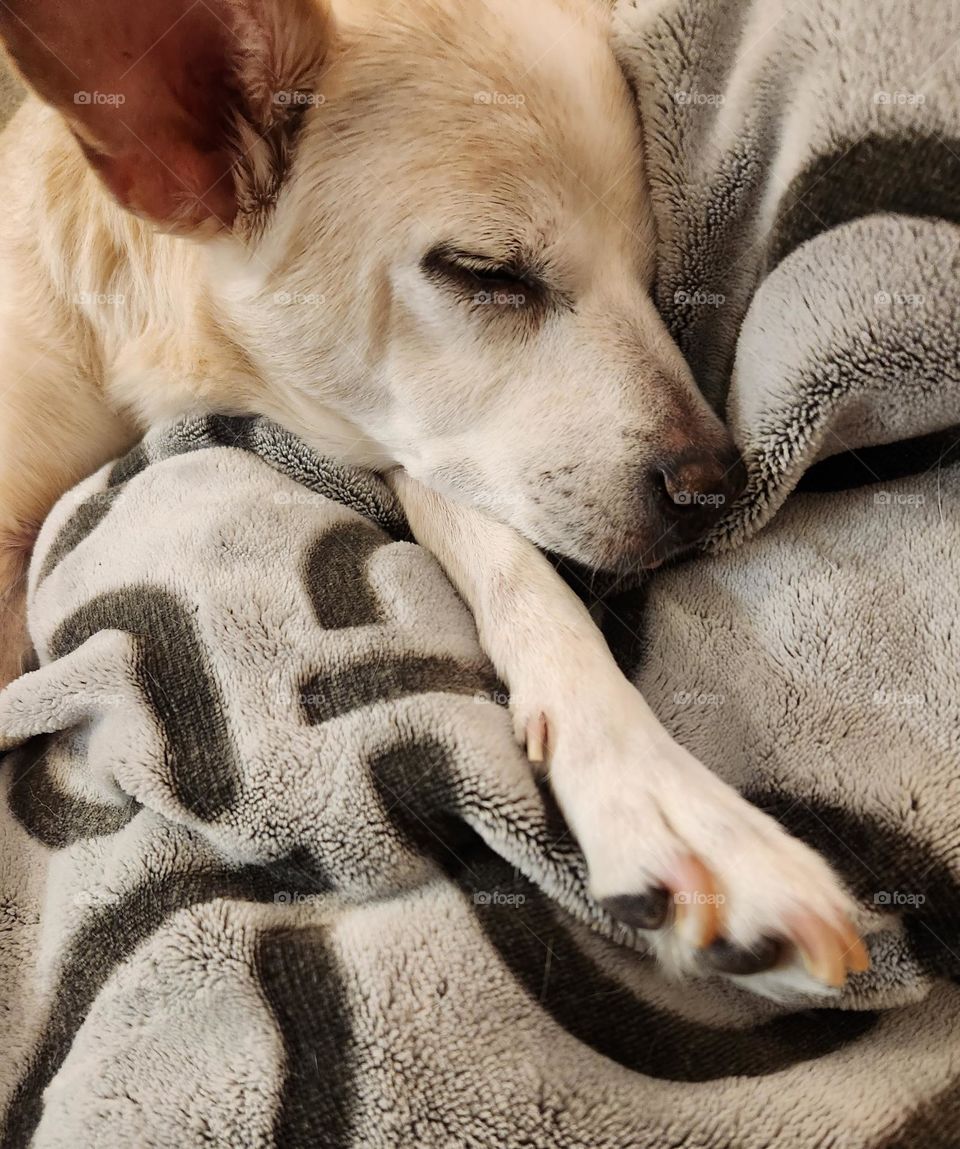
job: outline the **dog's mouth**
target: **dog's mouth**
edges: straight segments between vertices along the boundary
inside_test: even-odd
[[[697,543],[704,537],[705,532],[699,529],[693,533],[684,531],[682,524],[676,523],[670,525],[652,545],[641,551],[639,555],[629,554],[617,564],[618,570],[624,567],[650,571],[654,571],[671,562],[690,554],[695,548]]]
[[[629,490],[637,492],[632,499],[617,495],[615,488],[605,500],[596,486],[572,515],[569,506],[558,507],[560,514],[555,518],[541,514],[547,508],[537,505],[539,530],[545,537],[529,536],[548,550],[560,554],[582,567],[617,577],[652,571],[693,551],[725,519],[746,488],[747,469],[732,447],[711,453],[693,451],[644,470],[640,482],[631,483]]]
[[[547,551],[559,571],[575,589],[588,588],[592,594],[601,599],[612,593],[625,591],[643,583],[646,576],[695,553],[695,540],[684,541],[661,537],[655,541],[647,540],[626,551],[620,546],[599,549],[587,557],[582,552],[576,555],[562,553],[556,549]]]
[[[621,577],[653,572],[694,552],[698,543],[707,533],[705,529],[685,530],[682,523],[675,523],[649,531],[621,531],[608,539],[592,541],[592,545],[574,548],[567,552],[570,561],[578,565],[610,576]]]

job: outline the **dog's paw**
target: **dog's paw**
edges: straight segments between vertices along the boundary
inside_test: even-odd
[[[869,965],[866,948],[853,924],[857,908],[825,860],[744,799],[669,738],[635,690],[624,682],[599,710],[576,703],[551,711],[533,706],[523,722],[530,758],[546,760],[552,787],[587,860],[593,896],[619,921],[643,934],[666,969],[680,975],[724,974],[770,997],[836,992],[850,973],[863,971]]]

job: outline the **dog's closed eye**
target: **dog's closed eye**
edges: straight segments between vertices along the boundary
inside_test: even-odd
[[[526,309],[545,302],[550,294],[542,278],[521,261],[507,261],[491,256],[467,251],[450,244],[441,244],[430,249],[421,261],[421,269],[426,276],[443,286],[456,291],[465,301],[480,305],[499,304],[516,309]]]

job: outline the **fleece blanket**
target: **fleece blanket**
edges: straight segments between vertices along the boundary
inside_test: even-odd
[[[432,558],[409,540],[396,504],[376,478],[316,458],[284,431],[260,420],[199,417],[162,431],[63,498],[44,527],[30,574],[30,626],[40,665],[0,694],[0,700],[0,1126],[4,1146],[518,1147],[529,1149],[946,1149],[956,1144],[960,1086],[958,590],[960,474],[949,429],[960,421],[958,247],[960,81],[950,1],[826,0],[626,0],[616,10],[618,50],[638,93],[662,251],[657,300],[711,401],[726,406],[751,472],[750,486],[702,555],[609,602],[608,631],[615,650],[671,730],[713,768],[829,855],[860,899],[874,964],[837,998],[774,1006],[718,979],[675,986],[587,896],[581,855],[513,742],[502,690],[480,652],[471,619]]]

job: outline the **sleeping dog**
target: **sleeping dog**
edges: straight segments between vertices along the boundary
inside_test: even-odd
[[[37,527],[57,497],[156,423],[199,410],[268,415],[322,454],[382,471],[398,493],[417,539],[435,555],[474,612],[483,646],[510,690],[515,733],[549,781],[588,862],[592,892],[616,918],[645,934],[662,962],[675,973],[725,972],[769,993],[834,988],[867,963],[848,895],[824,861],[713,775],[673,741],[616,665],[589,614],[538,548],[608,571],[652,568],[696,542],[744,485],[744,470],[726,430],[704,401],[652,303],[655,239],[634,102],[610,48],[608,7],[594,0],[213,0],[9,0],[0,7],[0,34],[32,93],[2,138],[0,480],[0,593],[3,599],[0,682],[14,675],[25,647],[23,574]]]

